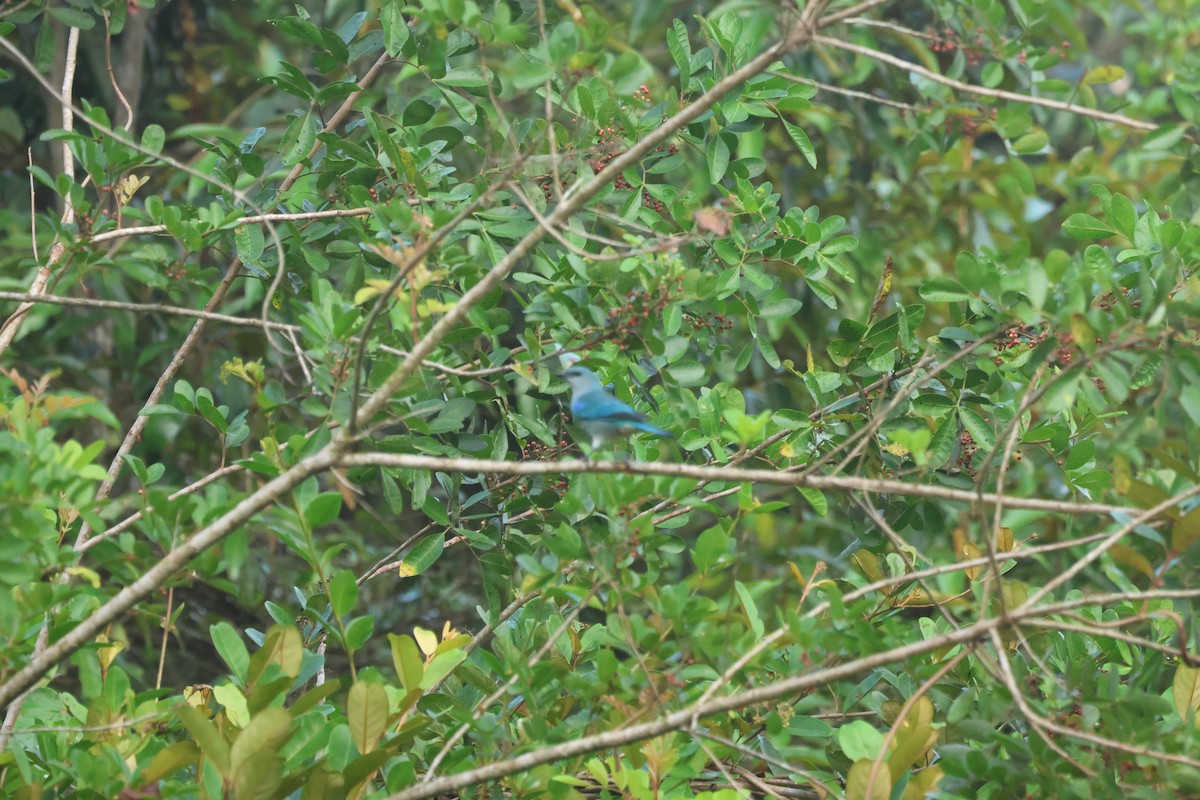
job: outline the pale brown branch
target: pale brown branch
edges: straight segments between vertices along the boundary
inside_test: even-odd
[[[938,650],[989,639],[993,630],[1003,630],[1013,622],[1029,617],[1060,613],[1084,606],[1101,606],[1135,597],[1162,597],[1191,600],[1200,597],[1200,588],[1096,595],[1033,608],[1022,607],[1011,612],[1008,618],[988,618],[959,629],[826,668],[784,678],[769,684],[711,700],[702,706],[694,705],[649,722],[581,737],[459,773],[422,782],[389,796],[387,800],[418,800],[461,791],[468,787],[528,770],[540,765],[648,739],[670,731],[687,729],[697,719],[769,702],[785,696],[793,696],[828,683],[853,677],[885,665],[897,663]],[[1192,758],[1140,750],[1143,754],[1191,764]],[[1067,728],[1068,735],[1078,734]]]
[[[864,0],[864,1],[845,9],[823,16],[817,24],[817,28],[824,28],[843,21],[847,19],[859,16],[865,12],[889,2],[889,0]]]
[[[264,213],[239,217],[217,228],[212,229],[209,233],[225,231],[230,227],[236,227],[248,224],[282,222],[293,222],[332,218],[362,216],[369,214],[370,210],[367,206],[343,209],[329,209],[314,211],[287,213]],[[168,234],[166,225],[149,225],[118,228],[93,235],[88,241],[98,243],[114,239],[142,235]]]
[[[533,591],[521,595],[514,599],[498,616],[495,623],[487,623],[484,628],[474,635],[471,642],[466,645],[464,649],[467,655],[489,639],[497,627],[505,622],[519,609],[534,599],[542,595],[542,591]]]
[[[921,109],[917,106],[912,104],[877,96],[869,93],[840,87],[818,81],[810,78],[792,75],[788,73],[778,72],[773,72],[772,75],[795,83],[813,86],[820,90],[844,96],[855,98],[906,111],[916,112]]]
[[[950,78],[916,64],[878,50],[816,34],[813,39],[814,43],[850,52],[911,72],[932,81],[967,93],[1044,107],[1144,131],[1155,131],[1160,127],[1156,124],[1119,114],[1090,108],[1067,102],[1044,98],[970,84]]]
[[[163,304],[123,302],[90,298],[76,298],[67,296],[21,293],[0,291],[0,301],[26,301],[33,303],[114,310],[188,317],[242,327],[266,328],[288,334],[304,333],[302,326],[291,324],[229,315],[201,310]],[[462,369],[425,358],[423,365],[442,372],[462,377],[478,377],[507,371],[512,368],[508,365],[484,370]],[[406,357],[409,352],[380,344],[379,351]],[[358,341],[360,337],[351,337],[351,341]]]
[[[1085,635],[1111,639],[1142,648],[1154,650],[1170,657],[1176,657],[1180,655],[1179,648],[1166,645],[1151,640],[1098,624],[1087,624],[1048,620],[1030,619],[1022,624],[1026,626],[1038,628],[1047,631],[1070,631]],[[1132,622],[1127,620],[1117,620],[1121,624],[1130,624],[1139,620],[1135,618]]]
[[[59,100],[61,107],[61,120],[63,129],[70,132],[73,128],[73,114],[72,95],[77,63],[77,57],[80,32],[78,28],[70,27],[67,48],[64,57],[64,74],[61,92],[56,91],[40,74],[36,76],[46,89]],[[52,274],[52,269],[62,258],[66,251],[64,243],[56,236],[48,255],[48,263],[40,265],[29,288],[29,295],[39,296],[45,293]],[[0,356],[4,353],[15,339],[27,314],[34,307],[32,302],[25,302],[0,327]],[[61,145],[62,151],[63,171],[73,182],[74,176],[74,161],[68,140],[64,139]],[[75,220],[75,212],[69,197],[63,196],[64,207],[60,218],[63,227],[72,225]],[[13,53],[21,55],[7,40],[0,39],[0,44]],[[31,215],[34,213],[31,181]],[[3,735],[0,731],[0,750],[3,749]]]
[[[578,459],[538,462],[499,461],[467,458],[448,458],[408,454],[373,452],[345,453],[339,460],[341,466],[378,466],[460,473],[486,473],[516,475],[533,475],[571,473],[609,473],[692,478],[709,482],[721,481],[807,487],[834,490],[859,491],[875,494],[898,494],[989,505],[1002,501],[1008,507],[1071,514],[1095,514],[1106,515],[1130,511],[1126,507],[1095,503],[1081,503],[1010,496],[1001,497],[991,492],[977,492],[927,484],[913,484],[897,480],[863,478],[854,476],[814,475],[763,469],[737,469],[659,462],[588,461]]]

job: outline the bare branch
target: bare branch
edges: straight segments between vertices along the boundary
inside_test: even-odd
[[[927,79],[968,93],[1034,105],[1070,113],[1144,131],[1156,131],[1159,126],[1155,123],[1147,122],[1123,115],[1090,108],[1071,103],[970,84],[950,78],[911,62],[906,61],[881,51],[826,36],[818,35],[813,38],[814,43],[850,52],[911,72]]]
[[[710,482],[720,481],[809,487],[819,489],[859,491],[875,494],[899,494],[990,505],[1003,502],[1005,506],[1070,514],[1094,514],[1105,515],[1130,512],[1129,508],[1096,503],[1081,503],[1009,496],[924,484],[913,484],[897,480],[873,479],[850,476],[817,475],[762,469],[737,469],[659,462],[589,461],[575,459],[539,462],[500,461],[375,452],[345,453],[337,462],[343,466],[380,466],[449,472],[533,475],[575,473],[610,473],[692,478]]]

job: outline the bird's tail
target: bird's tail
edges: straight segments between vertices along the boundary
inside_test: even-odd
[[[639,430],[665,438],[675,439],[676,437],[670,432],[646,422],[639,422],[636,426]]]

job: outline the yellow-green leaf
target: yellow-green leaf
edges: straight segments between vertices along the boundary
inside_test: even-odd
[[[1200,709],[1200,670],[1181,663],[1177,667],[1172,686],[1172,698],[1176,709],[1180,716],[1187,720],[1189,713],[1193,714]]]
[[[872,781],[872,761],[868,759],[860,759],[852,765],[847,775],[845,800],[886,800],[891,796],[892,784],[891,775],[888,768],[882,766],[874,770],[874,776]]]
[[[383,686],[377,683],[366,681],[359,681],[352,686],[349,692],[347,702],[347,719],[351,735],[361,755],[365,755],[374,750],[386,730],[389,716],[389,707],[387,693]]]

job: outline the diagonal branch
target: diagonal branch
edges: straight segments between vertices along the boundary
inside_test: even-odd
[[[1160,125],[1119,114],[1090,108],[1072,103],[996,89],[992,89],[952,79],[914,63],[896,57],[878,50],[816,34],[813,39],[814,43],[850,52],[911,72],[932,81],[968,93],[1045,107],[1144,131],[1156,131]]]
[[[418,369],[422,359],[431,353],[438,343],[458,326],[477,303],[499,286],[518,263],[532,253],[534,248],[547,235],[547,229],[560,227],[606,186],[627,168],[637,163],[657,146],[710,110],[720,98],[765,69],[787,51],[810,40],[812,30],[801,22],[782,39],[718,82],[708,91],[609,162],[605,168],[584,183],[576,184],[546,218],[546,223],[535,227],[443,316],[413,348],[408,358],[386,379],[373,396],[362,405],[350,428],[364,430],[399,389]]]
[[[1014,610],[1008,617],[991,617],[962,628],[833,666],[790,677],[765,685],[691,706],[649,722],[582,737],[463,772],[415,785],[389,796],[386,800],[423,800],[445,794],[458,793],[465,788],[531,769],[538,766],[651,738],[675,730],[685,730],[698,718],[732,711],[802,693],[828,683],[853,677],[885,665],[898,663],[937,650],[989,640],[993,631],[1003,630],[1023,619],[1068,611],[1085,606],[1099,606],[1128,599],[1129,592],[1075,598],[1060,603]],[[1135,594],[1142,597],[1165,597],[1190,600],[1200,597],[1200,589],[1149,591]],[[1188,757],[1169,753],[1144,753],[1171,762],[1190,764],[1200,763]]]

